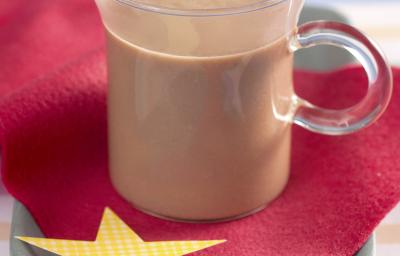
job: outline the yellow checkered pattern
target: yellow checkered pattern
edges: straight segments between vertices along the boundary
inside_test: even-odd
[[[84,241],[77,241],[39,238],[21,237],[17,238],[30,244],[62,256],[181,256],[225,242],[224,240],[202,241],[179,241],[157,242],[145,242],[107,207],[104,213],[103,217],[96,240],[92,242]]]

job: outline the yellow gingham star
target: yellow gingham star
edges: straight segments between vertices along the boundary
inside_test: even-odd
[[[16,238],[35,246],[57,254],[61,256],[182,256],[194,252],[225,242],[225,240],[197,241],[179,241],[157,242],[145,242],[116,215],[108,208],[105,209],[97,236],[95,241],[79,241],[41,238],[21,237]]]

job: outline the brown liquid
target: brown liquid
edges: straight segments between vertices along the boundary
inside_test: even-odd
[[[182,220],[212,220],[233,218],[248,213],[266,205],[281,193],[287,182],[289,171],[290,145],[290,123],[280,120],[291,111],[290,99],[293,95],[292,84],[292,55],[288,50],[286,37],[268,46],[241,54],[216,57],[181,57],[148,51],[128,44],[108,31],[109,91],[109,127],[110,169],[113,184],[123,197],[139,208],[157,215]]]

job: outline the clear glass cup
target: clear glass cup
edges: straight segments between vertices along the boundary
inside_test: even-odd
[[[164,1],[162,6],[154,0],[96,0],[107,32],[108,48],[109,91],[108,102],[110,174],[114,186],[119,193],[137,208],[152,215],[173,220],[199,222],[225,221],[242,217],[264,208],[284,190],[289,176],[291,125],[296,124],[314,132],[330,135],[340,135],[352,133],[368,126],[378,119],[385,110],[391,97],[392,87],[392,74],[384,56],[376,44],[356,29],[344,24],[326,21],[312,22],[297,28],[298,17],[303,5],[303,0],[270,0],[247,2],[247,4],[209,8],[192,6],[177,8]],[[364,67],[369,79],[368,94],[355,106],[342,110],[322,109],[296,96],[292,86],[293,53],[300,49],[324,44],[345,48],[358,59]]]

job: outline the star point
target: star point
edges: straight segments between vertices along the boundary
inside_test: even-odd
[[[103,215],[95,241],[80,241],[56,239],[38,238],[16,236],[15,238],[37,247],[47,250],[61,256],[96,256],[98,255],[105,256],[181,256],[217,245],[226,242],[226,240],[192,241],[173,241],[151,242],[145,242],[126,224],[110,209],[106,208]]]

